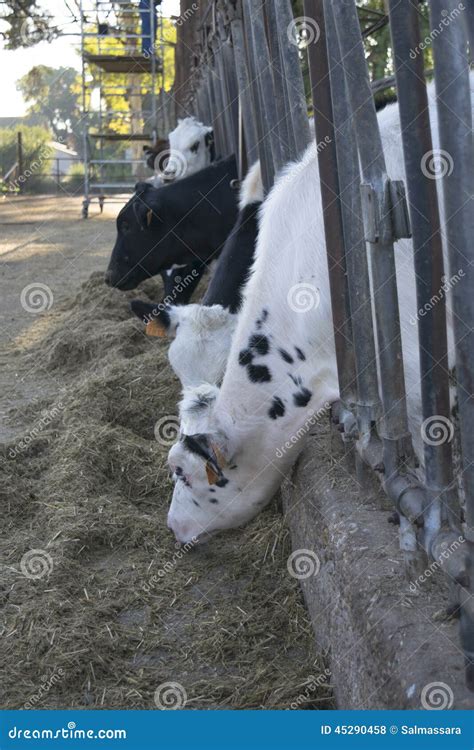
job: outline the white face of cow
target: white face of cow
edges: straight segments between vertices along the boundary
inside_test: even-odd
[[[185,543],[192,540],[205,541],[216,532],[243,525],[259,512],[269,499],[262,500],[262,483],[265,479],[264,473],[260,476],[258,470],[253,474],[245,449],[250,446],[244,435],[233,431],[231,425],[222,426],[215,419],[215,402],[219,391],[216,387],[204,385],[185,390],[185,397],[181,405],[181,416],[182,432],[179,441],[170,450],[168,460],[175,484],[172,500],[168,516],[168,525],[180,542]],[[250,451],[255,457],[259,456],[258,447]],[[227,434],[232,431],[234,436],[231,441]]]
[[[214,139],[212,127],[204,125],[191,116],[180,121],[174,131],[169,134],[169,157],[163,172],[164,180],[173,181],[193,174],[208,166],[213,161],[214,149]]]

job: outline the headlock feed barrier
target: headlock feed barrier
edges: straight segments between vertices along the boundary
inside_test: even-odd
[[[386,0],[388,15],[376,14],[372,29],[390,23],[407,184],[389,179],[372,94],[381,84],[370,82],[356,0],[304,0],[304,18],[293,18],[290,0],[210,0],[202,16],[198,54],[187,106],[201,119],[214,125],[217,149],[222,156],[238,153],[241,179],[249,165],[259,158],[266,192],[285,163],[300,156],[312,138],[296,37],[302,31],[308,56],[325,229],[341,403],[337,413],[347,441],[355,446],[356,470],[362,482],[374,471],[400,517],[400,543],[411,579],[435,560],[447,574],[454,604],[458,609],[468,688],[474,690],[474,212],[474,159],[469,72],[474,33],[474,9],[455,0],[429,0],[440,152],[433,151],[420,29],[418,0]],[[395,264],[394,241],[412,235],[418,316],[424,474],[417,468],[408,423]],[[445,237],[451,274],[462,268],[463,283],[451,287],[456,370],[449,372],[445,293],[448,270],[444,265],[436,179],[422,165],[436,156],[445,161],[435,177],[442,179]],[[454,461],[452,437],[458,433],[460,461]],[[450,383],[455,372],[456,399],[450,396]],[[455,430],[453,408],[457,401],[458,423]]]

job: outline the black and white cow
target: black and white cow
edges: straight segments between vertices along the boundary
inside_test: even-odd
[[[254,265],[244,298],[221,387],[209,385],[186,389],[180,408],[181,421],[180,440],[170,449],[169,462],[176,483],[167,522],[179,541],[204,540],[214,533],[246,523],[268,503],[293,464],[313,423],[339,396],[332,315],[316,144],[312,142],[300,161],[283,171],[263,204]],[[396,243],[395,255],[408,411],[415,447],[420,455],[422,418],[417,320],[417,305],[412,240],[401,240]],[[378,116],[388,173],[392,179],[405,179],[398,105],[388,105]],[[430,85],[428,92],[435,153],[440,148],[434,87]],[[452,324],[448,289],[448,360],[453,363]],[[459,269],[449,269],[453,276]]]
[[[131,310],[145,322],[149,334],[174,338],[169,350],[169,361],[184,387],[206,382],[219,384],[224,372],[242,298],[242,290],[247,278],[253,261],[258,229],[258,214],[263,198],[263,188],[258,161],[249,171],[242,184],[239,203],[239,215],[220,256],[214,273],[201,304],[182,306],[146,303],[136,299],[131,302]]]
[[[192,175],[208,166],[216,160],[214,135],[212,126],[205,125],[194,117],[188,117],[178,120],[178,124],[169,134],[167,139],[160,139],[152,146],[144,146],[144,153],[147,166],[155,171],[155,175],[147,180],[155,187]]]
[[[106,283],[122,290],[133,289],[142,281],[163,271],[190,264],[198,264],[201,275],[210,260],[217,258],[236,219],[238,210],[235,190],[231,186],[231,182],[237,179],[237,169],[235,157],[230,157],[170,185],[156,189],[146,182],[137,184],[135,194],[120,212],[117,218],[117,237],[105,276]],[[186,302],[191,295],[187,286],[178,302]]]

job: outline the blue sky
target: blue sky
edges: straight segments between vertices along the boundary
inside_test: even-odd
[[[53,67],[66,66],[73,66],[80,70],[80,58],[77,52],[79,38],[75,36],[65,36],[50,43],[43,42],[32,47],[13,51],[7,51],[0,45],[1,94],[0,99],[0,117],[13,116],[18,116],[25,113],[26,107],[21,95],[16,89],[16,81],[35,65],[42,64]],[[53,14],[57,23],[70,33],[78,32],[78,24],[72,22],[71,16],[63,0],[40,0],[39,4]],[[179,15],[179,0],[163,0],[163,10],[165,15]],[[76,6],[72,3],[71,7],[74,11]]]

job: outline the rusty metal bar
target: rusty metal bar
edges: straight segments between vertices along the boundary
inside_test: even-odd
[[[304,0],[305,16],[313,19],[320,31],[319,39],[308,45],[311,86],[314,109],[316,144],[326,143],[326,148],[318,149],[318,158],[327,252],[336,353],[341,399],[348,409],[356,400],[355,386],[356,382],[354,354],[344,243],[344,234],[337,163],[337,158],[331,96],[331,91],[325,29],[323,0]]]

